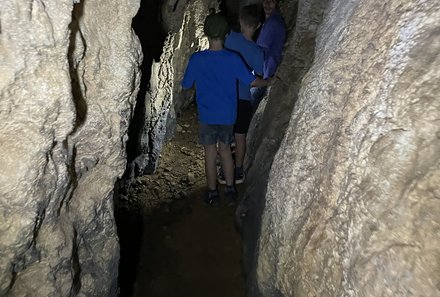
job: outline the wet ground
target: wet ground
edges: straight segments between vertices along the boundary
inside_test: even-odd
[[[120,197],[121,202],[116,212],[121,248],[120,281],[121,291],[120,296],[185,297],[218,297],[244,297],[244,280],[241,267],[241,239],[235,228],[235,209],[222,204],[220,209],[213,209],[203,204],[202,197],[205,190],[203,151],[197,140],[196,106],[192,105],[179,117],[175,137],[165,145],[159,161],[156,174],[139,177],[129,193]]]

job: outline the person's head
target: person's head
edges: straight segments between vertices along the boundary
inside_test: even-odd
[[[262,3],[266,18],[267,18],[277,9],[277,5],[279,1],[277,0],[262,0]]]
[[[240,24],[243,29],[244,25],[246,27],[253,30],[256,30],[260,24],[261,16],[261,10],[259,6],[257,5],[248,5],[241,8],[239,18]]]
[[[210,39],[219,39],[223,40],[228,32],[229,32],[229,26],[227,20],[224,16],[217,13],[216,13],[208,15],[205,19],[204,24],[204,32],[206,36]]]

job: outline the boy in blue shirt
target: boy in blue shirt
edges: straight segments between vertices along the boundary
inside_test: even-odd
[[[281,61],[282,52],[286,36],[286,27],[284,19],[278,9],[279,0],[262,0],[263,7],[265,18],[256,42],[263,50],[265,56],[264,60],[263,78],[268,79],[274,75]],[[252,100],[252,104],[255,111],[259,103],[265,95],[267,88],[263,87],[263,88],[251,88]]]
[[[234,186],[234,168],[230,145],[233,138],[233,125],[236,120],[237,109],[236,86],[236,79],[251,86],[266,86],[267,82],[254,76],[246,66],[238,54],[228,51],[223,48],[224,39],[229,30],[229,26],[225,17],[218,14],[211,14],[206,17],[204,24],[204,32],[209,41],[209,49],[192,54],[189,60],[182,83],[184,89],[195,87],[199,121],[199,142],[203,145],[205,154],[205,172],[207,180],[208,191],[205,197],[205,202],[214,207],[219,207],[219,194],[217,188],[217,176],[216,167],[217,145],[223,168],[226,182],[225,195],[228,205],[234,205],[236,201],[236,192]]]
[[[264,53],[262,49],[254,42],[252,38],[260,24],[260,8],[256,5],[249,5],[243,7],[240,11],[239,20],[241,33],[232,31],[226,38],[225,43],[225,48],[236,52],[240,55],[247,65],[249,69],[253,71],[255,75],[263,76]],[[235,184],[244,183],[245,175],[243,169],[243,164],[246,151],[246,137],[252,116],[252,112],[250,86],[241,82],[238,84],[238,109],[237,120],[234,126],[235,140]],[[220,184],[225,182],[224,177],[220,172],[218,180]]]
[[[261,47],[262,47],[265,53],[264,72],[264,78],[272,77],[277,69],[280,63],[286,35],[286,30],[284,18],[283,18],[278,9],[278,4],[279,0],[262,0],[265,16],[265,20],[263,24],[256,43]]]

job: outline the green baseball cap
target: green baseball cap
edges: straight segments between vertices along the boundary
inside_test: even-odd
[[[205,19],[204,24],[204,32],[207,37],[212,38],[224,38],[229,31],[229,26],[227,20],[224,16],[217,13],[216,13],[208,15]]]

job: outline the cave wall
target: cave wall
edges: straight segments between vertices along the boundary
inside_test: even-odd
[[[208,0],[198,0],[194,1],[163,1],[161,10],[162,27],[168,31],[163,47],[163,51],[158,61],[152,62],[150,82],[145,98],[140,98],[145,101],[145,121],[140,137],[140,153],[128,167],[125,183],[129,185],[131,180],[138,175],[155,172],[163,144],[171,138],[174,133],[177,118],[180,114],[181,110],[191,102],[193,98],[182,93],[181,82],[189,56],[195,51],[207,48],[208,42],[203,32],[203,22],[211,7],[218,9],[218,1]]]
[[[250,142],[255,146],[247,160],[249,168],[248,189],[238,211],[245,241],[245,263],[248,296],[440,296],[440,238],[439,233],[440,185],[440,101],[438,97],[440,89],[440,4],[435,1],[410,0],[374,1],[329,1],[327,8],[317,1],[299,0],[295,25],[286,43],[282,64],[277,73],[278,77],[254,119]],[[291,107],[291,115],[287,118],[279,111]],[[309,42],[313,55],[300,49]],[[273,160],[266,158],[275,153]],[[251,236],[256,231],[259,237]]]
[[[139,6],[139,0],[114,1],[35,1],[14,0],[0,2],[0,145],[2,153],[0,159],[0,296],[116,296],[119,249],[113,215],[113,189],[117,177],[121,175],[125,167],[125,145],[127,130],[140,78],[138,67],[142,56],[137,38],[132,32],[131,21]]]
[[[287,35],[283,57],[283,61],[279,67],[267,96],[261,102],[253,117],[247,137],[247,152],[245,160],[245,167],[247,173],[245,194],[236,211],[238,225],[243,237],[244,249],[244,271],[246,275],[247,289],[249,296],[258,296],[259,292],[255,273],[257,268],[258,242],[261,232],[261,222],[266,199],[266,189],[270,170],[275,154],[279,148],[293,111],[294,106],[297,100],[302,79],[313,63],[315,43],[318,28],[322,21],[328,1],[318,0],[310,1],[288,1],[281,3],[280,10],[285,19],[287,31]]]

